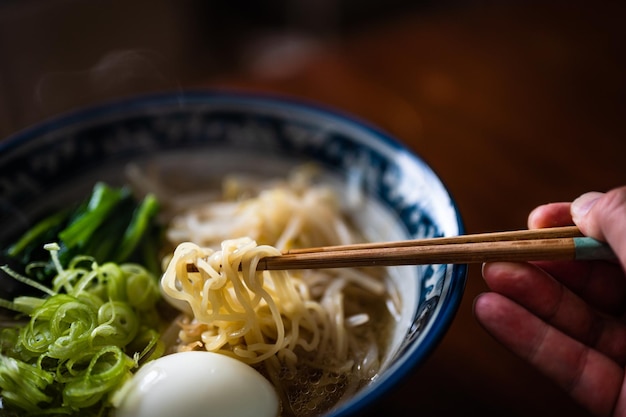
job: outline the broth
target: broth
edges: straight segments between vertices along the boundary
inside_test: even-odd
[[[341,316],[332,327],[320,324],[323,338],[330,338],[331,342],[311,350],[298,346],[288,349],[296,359],[278,360],[274,357],[261,363],[250,363],[275,385],[283,405],[283,417],[306,417],[322,415],[369,383],[381,369],[392,347],[401,305],[388,275],[387,268],[364,268],[356,270],[289,271],[291,278],[307,285],[310,296],[308,303],[328,303],[328,293],[337,292],[331,305],[342,304],[327,314]],[[250,235],[264,244],[286,249],[355,243],[364,239],[354,222],[345,212],[356,211],[355,207],[341,208],[329,215],[324,211],[334,204],[339,192],[312,183],[310,178],[300,178],[297,173],[288,182],[245,178],[226,178],[221,196],[210,202],[198,205],[190,204],[186,210],[177,209],[167,234],[173,246],[187,240],[217,250],[223,238]],[[219,332],[203,319],[187,318],[179,342],[178,350],[197,349],[202,350],[205,342],[203,335]],[[336,219],[339,232],[324,230],[317,219],[308,219],[306,214],[299,213],[299,204],[313,205],[314,216],[320,216],[325,223],[333,224]],[[237,356],[236,350],[229,343],[239,344],[238,339],[215,348],[212,343],[206,350]],[[315,335],[305,326],[294,332],[304,339],[315,339]],[[293,212],[284,208],[292,203],[292,198],[301,198]],[[210,296],[197,291],[198,303],[206,303]],[[346,350],[332,338],[345,338],[349,345]],[[292,324],[282,312],[288,334]],[[250,217],[249,222],[241,221],[237,216]],[[237,357],[243,361],[248,360],[246,355]],[[260,342],[272,344],[272,340],[265,339]],[[266,280],[273,278],[266,270]],[[176,278],[182,280],[193,279],[182,276]],[[340,291],[330,289],[339,285]],[[212,311],[219,307],[211,306]]]
[[[382,371],[402,341],[418,297],[401,298],[399,294],[416,294],[415,281],[407,278],[407,269],[391,268],[365,268],[354,273],[369,277],[371,284],[354,284],[359,278],[351,278],[354,282],[345,285],[341,292],[343,309],[341,326],[346,326],[350,342],[346,358],[329,344],[321,357],[315,350],[309,351],[297,345],[293,352],[298,358],[296,363],[274,362],[270,365],[266,362],[250,364],[274,384],[282,401],[282,417],[309,417],[322,415],[344,402],[369,383]],[[333,192],[321,199],[338,198],[337,204],[343,223],[342,238],[320,239],[299,236],[285,240],[291,248],[353,243],[366,240],[390,240],[402,238],[404,233],[396,219],[374,200],[357,198],[358,210],[342,198],[348,195],[354,198],[354,192],[346,192],[334,177],[322,177],[318,183],[329,185]],[[203,189],[209,191],[200,196],[194,191],[180,195],[167,187],[172,179],[159,183],[163,173],[150,173],[150,177],[142,176],[149,172],[144,167],[138,171],[130,166],[130,181],[137,194],[156,191],[165,208],[161,220],[168,225],[187,208],[193,209],[206,202],[207,198],[214,201],[222,199],[222,193],[216,191],[220,180],[211,177],[210,186],[186,186],[191,190]],[[310,302],[320,302],[326,288],[347,270],[326,272],[327,276],[320,278],[317,271],[297,271],[297,279],[307,283],[311,296]],[[234,187],[238,193],[231,200],[238,201],[252,196],[260,190],[277,184],[275,179],[268,182],[253,175]],[[164,340],[172,342],[171,351],[185,348],[181,338],[171,337],[171,330],[164,332]],[[179,242],[181,235],[175,233],[163,249],[168,254]],[[277,240],[261,232],[261,244],[275,245]],[[373,281],[383,285],[384,294],[369,290]],[[216,244],[224,237],[239,233],[227,230],[225,236],[218,236],[214,242],[201,242],[207,245]],[[162,319],[176,317],[169,308],[164,308]],[[311,186],[300,183],[298,187]]]

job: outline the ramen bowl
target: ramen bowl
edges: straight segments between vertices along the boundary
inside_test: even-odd
[[[354,223],[369,240],[385,241],[458,235],[463,232],[461,219],[454,201],[443,183],[427,164],[398,141],[361,120],[319,105],[275,96],[209,91],[190,91],[137,97],[81,110],[55,118],[21,132],[0,142],[0,243],[3,247],[45,213],[71,203],[88,193],[96,181],[125,184],[129,165],[151,172],[158,181],[171,182],[173,177],[184,183],[206,183],[230,173],[244,173],[254,177],[279,177],[302,164],[315,164],[329,181],[344,190],[343,197],[366,199],[352,215]],[[349,416],[362,414],[367,406],[379,400],[413,370],[420,366],[436,347],[449,327],[460,303],[466,279],[466,265],[391,266],[388,273],[402,300],[394,328],[385,335],[386,348],[379,372],[357,392],[326,412],[325,416]]]

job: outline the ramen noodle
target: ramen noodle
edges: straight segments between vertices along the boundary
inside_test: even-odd
[[[174,216],[167,231],[168,239],[176,248],[168,263],[162,279],[162,290],[166,299],[182,311],[176,323],[180,327],[174,350],[206,350],[231,356],[256,368],[274,384],[281,398],[284,416],[309,416],[322,414],[369,382],[378,373],[386,348],[385,343],[393,329],[394,308],[398,305],[383,268],[280,271],[257,271],[256,266],[260,258],[279,254],[287,249],[355,243],[364,240],[345,214],[338,193],[328,185],[315,184],[309,171],[298,171],[286,181],[255,181],[232,178],[225,179],[221,198],[204,204],[191,206]]]

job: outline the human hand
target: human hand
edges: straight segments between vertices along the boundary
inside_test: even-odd
[[[479,295],[474,304],[475,317],[488,333],[510,350],[527,361],[557,383],[576,401],[597,416],[626,416],[626,388],[625,377],[626,355],[626,261],[626,186],[603,193],[586,193],[571,203],[552,203],[537,207],[528,217],[529,229],[576,224],[585,235],[607,242],[618,257],[618,261],[590,261],[514,263],[500,262],[483,265],[483,277],[492,292]]]

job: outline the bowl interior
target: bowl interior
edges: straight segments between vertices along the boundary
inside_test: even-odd
[[[283,176],[297,165],[313,162],[322,167],[328,182],[347,189],[358,190],[367,196],[367,204],[355,214],[355,222],[370,240],[392,240],[462,234],[462,223],[454,202],[440,180],[427,164],[396,141],[364,123],[333,111],[308,104],[270,97],[198,91],[136,98],[80,111],[39,125],[0,143],[0,244],[3,248],[16,234],[26,229],[39,214],[87,195],[95,181],[103,180],[113,184],[125,183],[129,164],[154,173],[161,180],[179,188],[213,184],[226,173],[236,172],[267,177]],[[462,265],[429,265],[390,268],[390,274],[402,298],[401,318],[392,336],[382,372],[352,400],[340,405],[331,415],[351,415],[391,387],[434,349],[448,327],[458,307],[465,283],[466,267]],[[347,199],[356,197],[348,192],[343,194]]]

